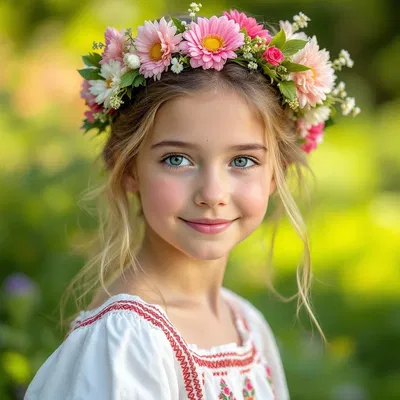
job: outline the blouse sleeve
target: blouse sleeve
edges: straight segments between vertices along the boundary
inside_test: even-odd
[[[277,343],[272,330],[270,326],[261,312],[257,309],[257,313],[259,321],[259,325],[261,333],[261,339],[264,353],[266,358],[269,362],[271,367],[272,373],[272,377],[274,384],[274,388],[276,395],[277,400],[290,400],[289,393],[286,378]]]
[[[116,312],[104,315],[93,323],[79,326],[66,337],[64,341],[49,357],[37,372],[29,386],[23,400],[117,400],[150,399],[175,400],[179,397],[179,392],[172,350],[162,331],[137,315]]]

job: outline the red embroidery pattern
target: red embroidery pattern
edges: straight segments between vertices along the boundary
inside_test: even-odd
[[[241,376],[242,375],[247,373],[250,372],[251,368],[247,368],[245,369],[240,371]]]
[[[229,373],[226,371],[215,371],[214,373],[213,371],[213,376],[225,376]]]
[[[249,377],[245,377],[244,383],[244,387],[242,391],[243,395],[243,398],[246,400],[254,400],[255,398],[255,390],[253,386]]]
[[[251,340],[251,348],[241,354],[238,352],[222,352],[217,354],[207,355],[199,355],[189,348],[184,340],[169,321],[165,317],[156,307],[150,305],[146,305],[139,301],[129,300],[120,300],[112,303],[96,314],[85,319],[76,321],[75,325],[66,336],[64,340],[75,330],[93,323],[101,318],[108,313],[117,310],[127,310],[135,312],[141,317],[158,327],[162,329],[175,353],[176,358],[180,364],[188,397],[190,400],[203,399],[202,392],[196,367],[194,362],[202,367],[217,369],[229,367],[247,367],[254,362],[255,358],[258,353],[253,341]],[[242,320],[244,327],[248,332],[248,327],[245,317],[233,306],[236,317]],[[234,398],[228,397],[222,397],[222,399],[235,400]],[[203,385],[204,387],[204,372],[202,378]],[[227,375],[226,371],[220,375]],[[219,360],[213,359],[223,358]],[[225,382],[222,378],[221,382]]]
[[[245,367],[253,363],[257,350],[252,342],[252,347],[249,355],[243,358],[237,357],[239,358],[225,358],[218,360],[214,361],[210,361],[204,358],[204,356],[200,356],[196,354],[193,354],[194,359],[199,366],[209,368],[211,369],[233,367]],[[224,357],[226,356],[222,353],[217,356],[220,357]]]
[[[220,383],[221,391],[218,398],[220,400],[237,400],[223,378],[222,377]]]
[[[270,384],[275,400],[276,398],[276,394],[275,392],[273,383],[272,378],[272,371],[269,365],[267,363],[266,368],[266,372],[268,383]]]
[[[133,311],[156,326],[162,329],[169,341],[175,353],[175,355],[180,364],[188,397],[190,400],[203,399],[203,395],[195,365],[194,366],[193,358],[189,353],[188,349],[174,329],[168,323],[160,312],[154,307],[145,305],[137,301],[125,300],[113,302],[97,314],[84,320],[76,326],[68,333],[67,337],[75,330],[93,323],[111,311],[123,309]]]

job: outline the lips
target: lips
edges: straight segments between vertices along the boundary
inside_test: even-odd
[[[233,222],[233,220],[227,219],[212,219],[200,218],[202,219],[185,220],[184,218],[184,221],[198,224],[211,225],[215,225],[228,223]]]
[[[228,220],[228,222],[213,224],[195,223],[197,222],[187,221],[182,219],[188,226],[199,232],[206,234],[216,234],[224,231],[235,221],[232,221]]]

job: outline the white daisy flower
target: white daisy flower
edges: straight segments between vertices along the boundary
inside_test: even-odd
[[[113,95],[118,92],[121,76],[127,71],[127,67],[121,68],[121,61],[111,60],[110,59],[109,63],[102,64],[100,74],[105,80],[88,80],[91,86],[89,90],[92,94],[96,96],[95,101],[99,104],[105,103],[104,104],[105,109],[109,109],[111,107],[110,100]]]

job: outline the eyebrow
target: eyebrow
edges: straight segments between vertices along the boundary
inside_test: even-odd
[[[162,147],[166,147],[171,146],[186,148],[193,149],[198,149],[199,147],[197,145],[185,142],[174,140],[166,140],[159,142],[151,146],[151,149]],[[256,143],[249,143],[247,144],[241,144],[235,145],[230,147],[230,150],[234,151],[253,150],[262,150],[266,152],[269,150],[264,146],[264,145]]]

